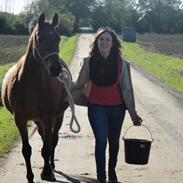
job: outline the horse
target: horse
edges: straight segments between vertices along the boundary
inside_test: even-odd
[[[58,133],[63,121],[64,113],[68,106],[68,102],[65,100],[66,94],[63,83],[60,82],[58,78],[61,71],[62,73],[62,68],[59,57],[59,45],[60,37],[56,30],[56,27],[58,23],[58,16],[56,13],[50,22],[45,20],[45,14],[43,13],[39,16],[37,24],[30,37],[25,54],[20,59],[14,66],[10,68],[3,79],[2,90],[2,98],[4,106],[14,115],[15,122],[20,134],[22,142],[22,153],[25,160],[27,174],[26,176],[29,183],[34,183],[34,175],[32,171],[31,162],[30,158],[32,153],[31,147],[29,143],[29,136],[27,126],[28,119],[34,121],[37,126],[38,131],[41,136],[43,143],[41,154],[44,160],[44,165],[41,174],[42,180],[55,181],[54,168],[55,168],[54,159],[54,153],[58,140]]]

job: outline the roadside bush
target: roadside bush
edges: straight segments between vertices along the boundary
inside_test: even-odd
[[[57,29],[61,35],[65,35],[70,36],[73,32],[74,28],[75,18],[71,13],[66,13],[68,14],[61,14],[59,15],[60,21],[60,23]]]
[[[27,35],[28,33],[28,31],[27,27],[24,26],[21,22],[17,21],[14,23],[14,30],[15,34],[20,35]]]
[[[0,14],[0,34],[12,34],[13,33],[13,29],[9,26],[6,20],[6,17]]]

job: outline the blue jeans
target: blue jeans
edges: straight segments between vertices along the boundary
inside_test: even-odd
[[[122,126],[125,115],[125,107],[124,105],[112,106],[104,106],[92,104],[88,104],[88,115],[89,121],[93,131],[95,139],[95,156],[97,173],[97,177],[104,176],[105,176],[105,172],[106,158],[105,156],[107,141],[109,142],[109,165],[111,168],[115,168],[117,161],[117,157],[119,149],[119,140]]]

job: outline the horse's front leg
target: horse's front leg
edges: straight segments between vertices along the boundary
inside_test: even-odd
[[[57,145],[59,137],[59,136],[58,134],[62,124],[63,120],[63,115],[65,114],[63,114],[57,118],[53,126],[52,133],[52,140],[51,145],[52,143],[51,155],[50,159],[52,168],[55,169],[54,157],[55,153],[55,149]]]
[[[42,180],[52,181],[56,181],[54,173],[52,168],[49,162],[49,161],[51,154],[51,141],[52,125],[51,120],[47,121],[49,120],[44,120],[43,123],[44,121],[43,128],[43,141],[42,156],[44,159],[44,165],[41,175]]]
[[[29,183],[34,183],[33,178],[34,180],[34,175],[32,171],[30,158],[31,158],[32,151],[31,147],[29,143],[28,137],[27,122],[26,120],[23,120],[15,114],[15,122],[18,129],[20,133],[22,141],[22,153],[24,157],[26,165],[27,171],[27,176],[26,176],[28,180]]]

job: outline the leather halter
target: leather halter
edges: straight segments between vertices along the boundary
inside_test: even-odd
[[[35,51],[36,51],[38,55],[42,62],[42,64],[46,63],[47,59],[52,56],[58,56],[59,58],[59,53],[55,51],[56,52],[51,52],[47,54],[44,56],[42,56],[39,50],[37,41],[36,37],[36,33],[33,38],[34,39],[34,43],[33,48],[34,48],[33,52],[33,56],[34,56],[36,60],[40,60],[36,58]]]

